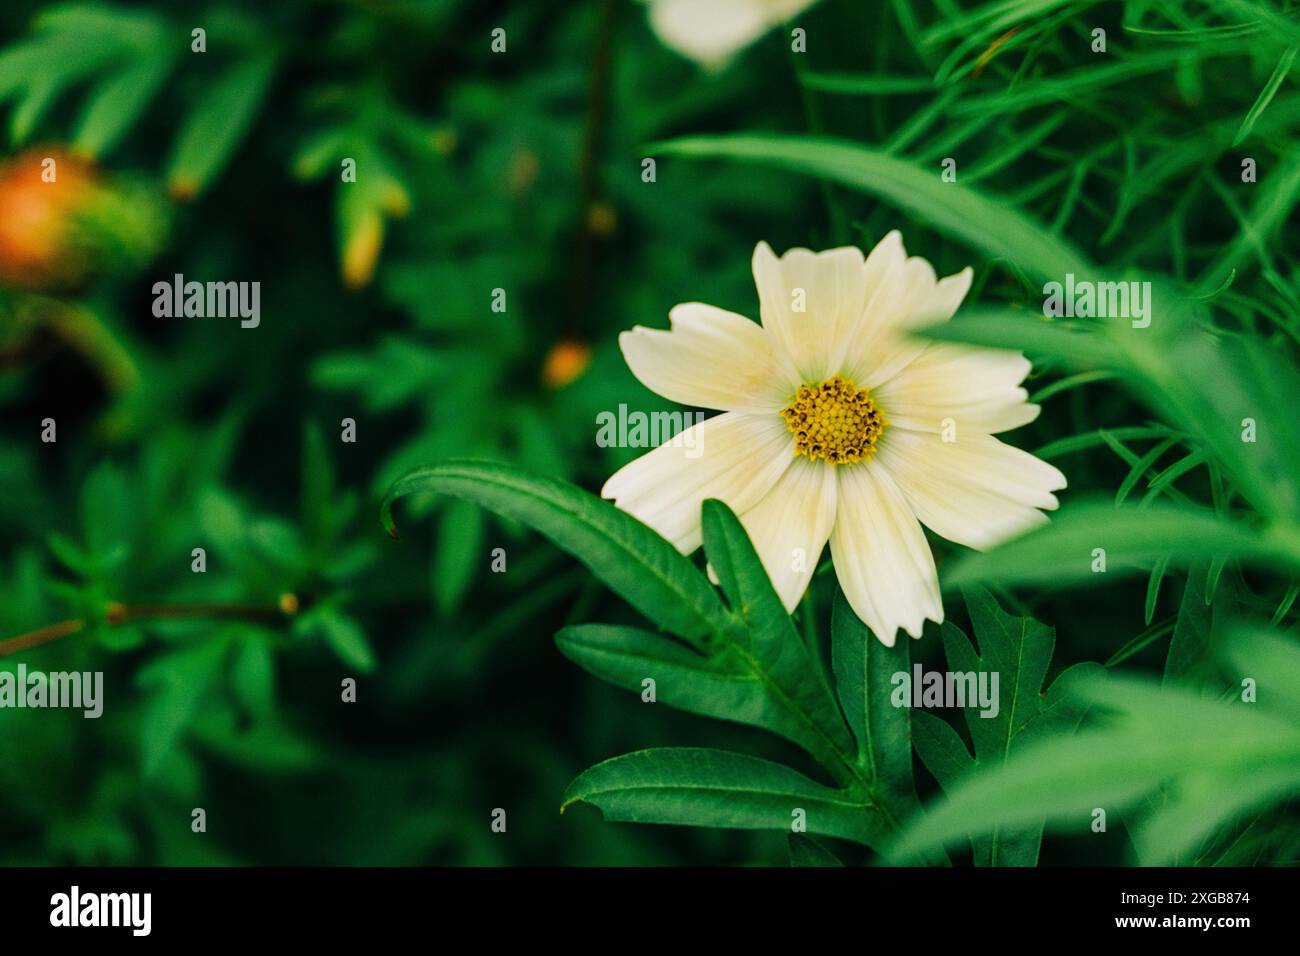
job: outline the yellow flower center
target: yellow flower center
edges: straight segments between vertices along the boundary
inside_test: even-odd
[[[866,390],[859,389],[851,382],[837,375],[819,385],[799,387],[793,402],[780,413],[796,439],[795,454],[837,465],[869,460],[874,453],[877,441],[887,423],[882,412],[872,400]]]

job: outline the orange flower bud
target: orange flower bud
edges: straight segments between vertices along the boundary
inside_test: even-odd
[[[0,166],[0,284],[28,290],[75,283],[83,276],[85,264],[68,255],[74,211],[83,204],[96,187],[95,172],[88,163],[61,150],[27,152]]]
[[[88,161],[57,148],[30,150],[0,165],[0,284],[29,291],[59,291],[77,288],[105,270],[138,267],[155,254],[165,236],[168,215],[161,199],[151,189],[135,184],[110,181]]]
[[[561,388],[578,378],[587,368],[591,360],[591,350],[589,345],[582,341],[567,339],[556,343],[548,353],[543,364],[542,381],[549,388],[556,389]]]

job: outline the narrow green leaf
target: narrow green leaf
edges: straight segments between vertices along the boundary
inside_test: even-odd
[[[259,720],[265,720],[274,710],[275,690],[275,658],[267,638],[257,633],[251,633],[244,638],[232,662],[229,675],[231,689],[247,713]]]
[[[204,190],[230,159],[252,125],[263,100],[269,91],[276,64],[275,55],[264,54],[239,63],[210,87],[188,117],[177,138],[168,168],[168,185],[173,194],[183,198],[192,198]]]
[[[171,72],[173,58],[161,51],[120,71],[100,85],[88,99],[72,135],[72,144],[77,151],[92,157],[100,157],[112,150],[142,115]]]
[[[382,503],[381,518],[392,535],[396,534],[391,515],[392,502],[408,494],[441,493],[467,499],[506,517],[524,522],[579,559],[601,580],[643,614],[667,630],[693,642],[736,626],[711,587],[691,562],[655,532],[615,507],[565,482],[529,474],[512,466],[483,462],[456,460],[413,471],[391,485]]]
[[[459,500],[450,503],[440,519],[433,568],[433,588],[436,604],[440,612],[445,615],[455,611],[472,580],[487,558],[483,545],[486,529],[482,510],[469,501]]]
[[[354,668],[364,674],[372,673],[377,665],[374,652],[360,625],[353,619],[335,610],[320,616],[320,626],[326,642],[344,664]]]
[[[809,89],[832,94],[877,96],[925,92],[934,92],[936,86],[930,77],[922,76],[873,75],[850,73],[824,73],[804,72],[798,79]]]
[[[1300,563],[1300,555],[1283,541],[1198,508],[1152,505],[1144,509],[1115,507],[1107,502],[1074,503],[1042,527],[987,552],[971,555],[958,562],[944,577],[945,587],[974,582],[1054,583],[1106,580],[1094,568],[1096,549],[1105,549],[1106,575],[1132,573],[1170,554],[1173,565],[1182,567],[1199,558],[1219,555],[1257,562],[1275,569],[1279,560],[1291,568]]]
[[[1204,600],[1207,562],[1200,562],[1189,570],[1165,665],[1165,680],[1186,675],[1209,649],[1212,617],[1212,609]]]
[[[155,774],[174,751],[196,715],[203,697],[218,675],[228,647],[227,635],[223,634],[192,646],[157,657],[141,670],[137,679],[138,684],[149,692],[141,722],[142,772],[147,777]]]
[[[1036,735],[999,767],[962,777],[943,799],[915,819],[888,852],[890,859],[905,861],[926,848],[947,844],[974,830],[1028,825],[1042,819],[1068,833],[1089,833],[1095,807],[1120,812],[1164,784],[1168,794],[1178,795],[1180,782],[1213,773],[1220,788],[1233,792],[1241,779],[1279,775],[1300,778],[1300,731],[1296,730],[1294,709],[1285,720],[1260,707],[1242,707],[1204,699],[1195,691],[1160,686],[1153,681],[1092,672],[1071,679],[1068,697],[1096,708],[1100,723],[1071,737],[1067,727]]]
[[[771,133],[686,137],[652,145],[651,152],[697,159],[727,159],[780,168],[826,180],[881,198],[990,256],[1007,258],[1026,273],[1043,278],[1061,278],[1068,273],[1091,274],[1094,270],[1078,250],[1011,205],[957,183],[943,183],[937,169],[926,170],[884,152],[842,140]]]
[[[1115,499],[1116,506],[1122,505],[1129,494],[1137,483],[1164,453],[1178,442],[1178,437],[1169,437],[1158,442],[1131,465],[1130,470],[1118,488]]]
[[[1231,144],[1235,148],[1249,135],[1257,121],[1272,100],[1281,84],[1291,69],[1300,50],[1296,47],[1291,47],[1284,51],[1272,74],[1244,119]]]
[[[946,323],[917,330],[917,334],[929,339],[963,343],[989,348],[1016,350],[1036,355],[1061,359],[1073,366],[1089,369],[1117,367],[1123,365],[1123,355],[1095,327],[1047,319],[1040,315],[1020,313],[1005,309],[975,308]]]
[[[1153,619],[1158,601],[1160,588],[1171,559],[1169,555],[1164,555],[1157,559],[1150,573],[1147,586],[1144,604],[1144,625],[1149,627]]]

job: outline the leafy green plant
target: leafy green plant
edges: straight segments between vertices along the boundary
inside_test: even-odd
[[[705,72],[659,43],[641,4],[433,0],[332,4],[191,0],[53,3],[0,4],[0,131],[17,155],[4,161],[0,330],[0,665],[103,670],[111,693],[102,721],[52,721],[33,711],[0,712],[0,854],[6,863],[791,863],[802,866],[870,862],[1292,864],[1300,858],[1292,681],[1300,589],[1300,438],[1292,408],[1300,343],[1298,12],[1290,0],[821,1],[798,15],[806,53],[775,27],[722,68]],[[742,313],[754,304],[748,249],[869,245],[895,227],[943,274],[974,267],[969,304],[931,338],[1024,350],[1034,362],[1026,387],[1043,414],[1012,438],[1068,475],[1061,508],[1039,532],[979,555],[933,540],[949,624],[890,652],[860,630],[823,566],[793,617],[776,612],[736,519],[711,505],[704,562],[689,559],[588,493],[639,451],[593,445],[592,418],[605,410],[659,408],[625,369],[616,336],[690,295]],[[13,211],[57,195],[31,172],[48,153],[68,186],[82,163],[106,187],[103,237],[84,216],[67,235],[97,249],[123,229],[135,254],[72,270],[77,243],[38,249],[69,287],[32,282],[32,230]],[[885,673],[924,666],[997,670],[1025,701],[993,718],[892,708]],[[262,281],[265,319],[256,331],[149,315],[149,284],[175,274]],[[1079,278],[1152,283],[1152,324],[1043,316],[1044,282]],[[386,547],[366,504],[419,464],[467,456],[497,463],[443,465],[398,484],[431,534]],[[609,818],[690,824],[671,828],[608,826],[569,802],[596,804]],[[219,826],[200,841],[184,825],[200,796]],[[488,830],[485,809],[509,804],[509,836]],[[509,553],[508,574],[484,572],[497,548]],[[339,702],[341,679],[358,681],[358,703]],[[58,442],[37,440],[44,418],[58,419]],[[578,356],[564,376],[548,374],[555,355]],[[496,26],[509,32],[509,53],[490,50]],[[190,571],[194,547],[207,548],[207,572]],[[356,443],[337,442],[342,419],[356,423]],[[791,833],[793,807],[807,812],[807,833]],[[537,540],[538,528],[588,566]]]
[[[702,748],[656,748],[613,758],[586,771],[569,785],[562,804],[593,803],[611,820],[788,830],[794,812],[804,810],[808,831],[876,846],[917,806],[911,769],[909,715],[889,703],[890,676],[909,667],[907,641],[888,649],[879,644],[839,598],[831,629],[835,693],[786,613],[738,520],[721,501],[704,503],[704,551],[719,581],[725,604],[698,569],[657,534],[609,504],[568,485],[500,465],[454,461],[414,472],[395,483],[384,501],[385,521],[392,530],[391,503],[400,496],[433,492],[457,495],[529,524],[583,561],[599,579],[669,634],[611,625],[581,625],[564,629],[555,637],[561,652],[592,673],[619,686],[641,692],[650,678],[658,700],[683,710],[760,727],[796,743],[820,763],[833,786],[820,783],[786,766],[746,755]]]
[[[931,812],[916,820],[891,851],[897,858],[985,827],[1022,827],[1046,816],[1055,825],[1087,833],[1098,811],[1136,810],[1132,832],[1137,861],[1146,866],[1188,863],[1211,865],[1235,859],[1241,837],[1271,809],[1291,800],[1300,784],[1300,653],[1291,642],[1262,632],[1239,631],[1226,653],[1233,673],[1246,676],[1228,683],[1226,694],[1238,700],[1208,699],[1196,691],[1141,678],[1096,674],[1078,675],[1071,692],[1099,716],[1076,735],[1036,734],[998,767],[966,777]],[[1241,686],[1261,681],[1259,703]],[[1231,826],[1244,815],[1247,826]]]
[[[1077,678],[1098,668],[1096,664],[1077,664],[1062,672],[1045,692],[1041,687],[1051,664],[1054,636],[1051,629],[1027,617],[1014,617],[1002,611],[988,592],[978,588],[967,591],[966,599],[979,645],[978,651],[956,625],[946,622],[941,631],[949,669],[954,672],[999,673],[1000,686],[1007,689],[997,715],[987,716],[967,707],[964,720],[974,745],[974,757],[949,723],[923,710],[913,713],[913,737],[918,755],[946,791],[967,775],[984,775],[1007,762],[1033,740],[1074,727],[1084,712],[1070,692]],[[1017,829],[995,828],[989,833],[970,830],[975,865],[1036,866],[1041,838],[1041,824],[1033,824]]]

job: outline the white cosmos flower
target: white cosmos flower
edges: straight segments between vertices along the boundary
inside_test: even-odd
[[[818,0],[649,0],[649,17],[651,26],[664,44],[707,67],[718,67],[773,28],[811,7]]]
[[[919,638],[925,619],[944,620],[936,567],[921,526],[960,544],[981,550],[1046,521],[1041,509],[1054,509],[1066,479],[1058,469],[991,436],[1030,422],[1040,412],[1020,386],[1031,365],[1021,354],[924,341],[906,336],[908,328],[948,320],[970,288],[971,268],[938,281],[928,261],[906,255],[900,234],[894,230],[866,258],[854,247],[821,252],[795,248],[780,258],[763,242],[752,256],[762,324],[712,306],[689,302],[670,310],[671,331],[637,327],[620,335],[620,347],[633,374],[651,390],[677,403],[723,411],[623,467],[608,480],[601,493],[688,554],[701,544],[701,504],[710,497],[722,500],[739,516],[787,610],[799,603],[828,539],[838,579],[852,608],[884,644],[893,646],[898,627]]]

